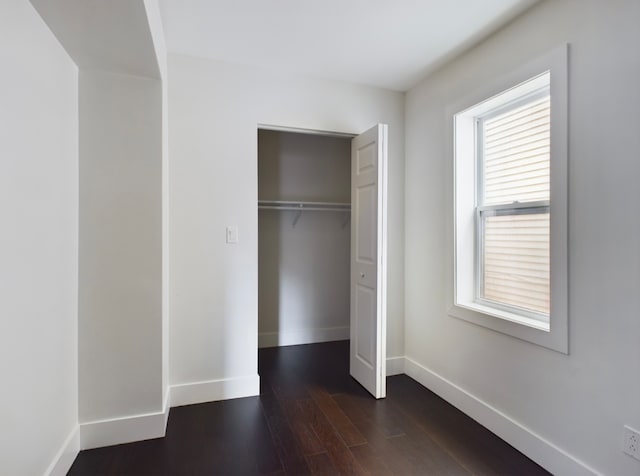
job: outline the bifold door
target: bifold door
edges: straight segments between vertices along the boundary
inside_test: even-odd
[[[350,374],[376,398],[384,398],[386,394],[386,176],[387,150],[387,125],[380,124],[352,139],[352,191],[351,254]]]

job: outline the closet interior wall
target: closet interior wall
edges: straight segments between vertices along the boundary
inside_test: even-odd
[[[349,339],[350,279],[350,212],[341,210],[326,211],[322,210],[297,211],[259,208],[258,306],[259,318],[259,347],[267,347]],[[350,203],[351,157],[351,138],[266,130],[258,130],[258,203],[266,201]]]

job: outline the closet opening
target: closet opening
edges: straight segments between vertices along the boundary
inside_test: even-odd
[[[378,124],[358,135],[323,134],[270,128],[258,128],[258,344],[261,348],[349,340],[349,374],[376,398],[384,398],[386,394],[387,220],[387,167],[388,125]]]
[[[259,128],[258,136],[258,344],[260,348],[345,340],[350,338],[351,182],[351,135],[334,135],[286,130],[275,130]]]

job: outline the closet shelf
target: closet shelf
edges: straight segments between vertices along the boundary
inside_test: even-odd
[[[351,210],[351,203],[321,202],[286,201],[268,201],[260,200],[258,203],[258,208],[261,209],[287,210],[300,211],[345,211],[347,212]]]
[[[303,211],[330,211],[349,212],[342,226],[344,228],[350,219],[351,203],[323,202],[284,201],[272,201],[260,200],[258,203],[258,209],[287,210],[298,212],[294,218],[292,226],[295,227]]]

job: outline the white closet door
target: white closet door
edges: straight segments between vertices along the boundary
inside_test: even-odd
[[[352,190],[351,261],[350,374],[376,398],[384,398],[386,394],[386,173],[387,151],[387,125],[380,124],[352,139]]]

